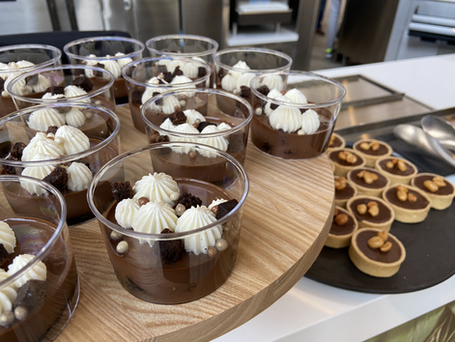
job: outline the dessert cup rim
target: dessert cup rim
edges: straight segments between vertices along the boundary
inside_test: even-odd
[[[279,51],[274,50],[265,48],[256,48],[248,47],[246,48],[229,48],[218,51],[214,56],[214,63],[218,66],[228,70],[243,73],[252,73],[257,74],[272,73],[278,71],[282,71],[289,70],[293,62],[292,58],[288,55]],[[278,56],[288,61],[288,63],[284,66],[271,69],[251,69],[247,70],[233,67],[223,63],[220,60],[220,56],[228,53],[232,53],[235,52],[259,52]]]
[[[95,91],[87,93],[86,95],[71,97],[71,101],[81,101],[86,99],[90,99],[94,97],[103,93],[111,88],[114,82],[115,78],[113,74],[109,71],[107,69],[84,65],[82,64],[70,64],[68,65],[64,65],[53,67],[35,69],[26,73],[24,73],[16,77],[10,82],[8,84],[6,90],[11,97],[15,98],[28,103],[37,103],[41,104],[48,103],[54,103],[58,102],[62,103],[67,102],[68,98],[48,100],[44,100],[39,98],[32,98],[21,95],[15,94],[12,90],[14,85],[21,80],[37,73],[42,73],[46,72],[67,70],[74,69],[88,69],[105,74],[109,76],[109,80],[107,84],[100,88]]]
[[[98,144],[82,152],[59,158],[39,161],[21,161],[9,160],[4,158],[0,158],[0,163],[3,164],[16,167],[31,167],[60,164],[81,159],[99,151],[109,144],[118,136],[120,129],[120,120],[115,112],[105,107],[97,105],[77,102],[63,102],[59,103],[55,103],[33,106],[19,110],[7,115],[0,119],[0,128],[9,121],[41,109],[60,107],[75,107],[87,109],[95,109],[99,112],[103,112],[108,114],[110,118],[114,120],[116,124],[115,128],[109,136]]]
[[[231,130],[211,133],[197,134],[187,133],[183,133],[165,129],[152,123],[146,118],[145,113],[150,104],[162,98],[169,96],[174,96],[182,93],[186,93],[187,91],[183,89],[178,89],[175,91],[162,93],[151,98],[144,103],[141,108],[141,117],[146,125],[156,131],[162,132],[172,136],[201,138],[209,138],[221,136],[238,132],[248,125],[251,121],[253,117],[253,110],[249,102],[242,98],[231,93],[221,90],[209,88],[201,89],[202,88],[191,89],[192,92],[219,95],[231,98],[245,105],[249,113],[248,117],[240,124],[232,128]]]
[[[258,75],[251,79],[250,84],[250,88],[254,95],[262,100],[278,105],[282,105],[291,107],[304,108],[309,108],[307,109],[315,108],[328,107],[335,104],[340,103],[346,94],[346,90],[342,84],[332,79],[325,76],[310,72],[301,71],[297,70],[292,70],[288,71],[285,71],[269,73],[261,75]],[[305,103],[307,104],[291,102],[283,101],[268,97],[257,91],[257,87],[254,87],[254,83],[258,83],[262,77],[269,76],[276,76],[274,75],[283,76],[299,76],[314,77],[314,79],[321,80],[331,84],[341,90],[341,94],[337,97],[329,101],[322,102],[318,103]]]
[[[240,163],[234,158],[227,153],[216,148],[207,145],[185,142],[186,143],[177,142],[175,143],[169,142],[160,143],[145,145],[126,152],[119,155],[112,159],[101,168],[94,176],[87,191],[87,201],[92,212],[99,221],[110,229],[127,236],[137,239],[163,241],[179,239],[194,235],[213,228],[224,223],[237,212],[240,211],[246,200],[249,189],[249,179],[246,172]],[[124,228],[106,219],[98,210],[93,200],[93,197],[96,186],[107,169],[119,162],[127,159],[131,156],[163,148],[174,147],[181,147],[184,146],[190,146],[196,149],[200,149],[201,145],[205,149],[211,149],[235,166],[244,180],[244,190],[241,198],[236,206],[227,214],[222,218],[208,225],[189,231],[179,233],[167,234],[154,234],[138,232]],[[198,180],[200,182],[206,182]]]
[[[8,70],[0,70],[0,74],[15,72],[27,72],[46,67],[60,60],[62,55],[62,51],[56,47],[51,45],[43,44],[18,44],[14,45],[11,45],[0,47],[0,53],[4,51],[8,51],[14,49],[29,49],[31,48],[36,49],[40,49],[49,50],[55,52],[57,55],[47,61],[37,64],[33,66],[22,68],[15,70],[8,69]]]
[[[17,272],[0,282],[0,289],[13,283],[25,273],[39,262],[43,260],[45,256],[49,253],[51,248],[55,243],[56,239],[63,233],[63,230],[66,226],[67,209],[65,200],[62,194],[52,185],[42,180],[26,176],[18,175],[0,175],[0,183],[11,181],[18,183],[23,181],[35,183],[57,198],[61,207],[59,223],[52,235],[46,243],[35,256],[33,259]]]
[[[183,88],[188,86],[195,85],[206,82],[210,79],[211,73],[211,69],[207,63],[185,57],[163,56],[159,57],[155,57],[151,58],[149,57],[140,59],[132,62],[122,67],[121,72],[123,77],[126,81],[134,84],[140,86],[148,88],[155,88],[170,89]],[[149,62],[159,61],[160,60],[168,60],[173,61],[175,60],[190,61],[200,67],[204,67],[206,70],[206,74],[203,76],[191,81],[193,82],[174,84],[160,84],[154,85],[147,83],[147,81],[142,82],[135,79],[126,74],[126,70],[130,68],[136,67],[137,65]]]
[[[218,42],[210,38],[202,36],[186,34],[182,35],[176,34],[169,35],[163,35],[151,38],[146,41],[145,45],[149,52],[155,53],[161,55],[165,55],[174,56],[181,55],[194,57],[205,56],[212,54],[216,52],[219,46]],[[150,46],[151,43],[159,41],[167,40],[168,39],[191,39],[201,41],[212,44],[214,47],[210,49],[200,52],[186,53],[182,53],[164,52],[160,50],[154,48]]]
[[[98,36],[96,37],[90,37],[74,40],[66,44],[63,48],[64,53],[69,57],[72,58],[80,59],[97,61],[114,60],[122,59],[136,56],[142,53],[145,49],[145,44],[137,39],[127,37],[111,36]],[[139,47],[139,49],[127,54],[118,57],[114,56],[108,57],[104,56],[90,57],[87,55],[81,55],[73,53],[68,51],[70,48],[80,44],[89,42],[91,41],[122,41],[137,44]]]

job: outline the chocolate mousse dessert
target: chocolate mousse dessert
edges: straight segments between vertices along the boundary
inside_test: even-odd
[[[151,144],[165,141],[176,142],[186,142],[199,143],[217,148],[228,153],[243,164],[245,159],[248,136],[248,129],[240,128],[248,119],[239,109],[233,114],[226,114],[212,107],[209,113],[204,115],[196,110],[188,109],[183,111],[177,110],[172,115],[167,115],[160,111],[148,110],[146,116],[157,129],[149,134],[149,140]],[[226,175],[224,159],[209,150],[179,147],[173,149],[174,153],[167,154],[159,153],[155,163],[160,163],[160,171],[181,169],[181,172],[173,175],[186,175],[190,177],[203,179],[208,182],[220,182]]]
[[[183,107],[194,109],[205,115],[207,108],[207,103],[194,96],[195,92],[190,90],[197,88],[206,88],[208,85],[208,80],[210,76],[210,69],[207,65],[200,62],[181,59],[161,59],[149,68],[152,69],[139,74],[142,65],[132,66],[126,72],[127,85],[129,88],[129,102],[130,110],[135,128],[144,133],[146,132],[144,122],[141,115],[141,109],[143,104],[153,97],[165,92],[188,88],[187,92],[181,94],[180,98],[174,97],[168,97],[162,101],[153,104],[155,110],[160,111],[168,115],[173,113]],[[147,79],[143,79],[146,74],[157,75]]]
[[[404,159],[396,157],[386,157],[377,160],[375,166],[376,169],[387,177],[390,181],[390,185],[399,184],[410,184],[411,179],[417,174],[417,169],[415,165],[408,161]]]
[[[375,167],[375,164],[378,159],[387,157],[391,155],[393,151],[391,147],[386,143],[381,141],[369,139],[363,139],[356,142],[353,146],[353,150],[357,152],[364,158],[366,162],[366,166]]]
[[[346,210],[340,207],[335,207],[333,220],[332,225],[325,243],[325,246],[333,248],[343,248],[349,246],[351,239],[353,233],[357,230],[358,226],[356,219]]]
[[[274,88],[271,92],[266,84],[256,90],[262,94],[267,96],[271,101],[266,101],[260,100],[260,105],[254,104],[254,115],[252,123],[252,142],[258,149],[268,154],[286,159],[308,159],[317,157],[324,153],[328,148],[334,124],[333,114],[327,108],[319,107],[314,107],[311,110],[311,104],[301,92],[297,89],[288,90],[284,95]]]
[[[32,137],[29,141],[7,141],[2,149],[1,174],[19,174],[44,180],[53,185],[63,194],[68,207],[67,218],[68,224],[75,224],[93,217],[86,199],[87,189],[94,174],[107,162],[118,155],[118,146],[114,144],[109,144],[90,154],[84,154],[84,152],[97,147],[107,139],[111,139],[112,122],[101,115],[105,112],[91,111],[82,107],[74,107],[67,111],[59,112],[59,108],[69,109],[67,107],[46,107],[32,112],[28,119],[28,127],[20,127],[28,133],[21,138]],[[13,208],[20,208],[22,198],[26,199],[33,197],[38,202],[46,200],[39,188],[30,185],[24,186],[15,183],[4,187],[5,195]],[[37,165],[30,163],[49,160],[51,162]],[[71,160],[70,156],[82,154],[79,159]],[[109,193],[109,187],[106,183],[105,190]],[[68,124],[77,124],[78,128]],[[10,134],[10,138],[19,139]],[[39,210],[39,206],[30,210]],[[49,122],[53,126],[46,127]],[[59,163],[57,159],[64,159]]]
[[[453,199],[455,196],[455,188],[453,184],[447,179],[439,175],[430,173],[419,173],[412,179],[411,184],[412,186],[424,191],[430,200],[431,208],[438,210],[443,210],[448,208],[452,203]]]
[[[78,289],[78,284],[76,268],[71,251],[67,251],[67,246],[62,235],[56,240],[52,250],[59,250],[59,253],[49,253],[41,260],[13,282],[7,285],[1,285],[34,259],[56,231],[56,225],[48,221],[30,217],[10,217],[0,220],[0,341],[11,342],[31,342],[45,340],[47,334],[51,329],[57,331],[63,328],[67,319],[69,302],[74,307],[74,302]]]
[[[394,212],[390,205],[381,199],[370,196],[357,196],[350,199],[347,203],[347,210],[357,219],[360,228],[370,227],[379,229],[389,231],[395,217]]]
[[[381,197],[382,194],[385,188],[389,186],[390,182],[387,177],[380,173],[376,170],[365,167],[350,170],[347,176],[348,180],[352,182],[353,185],[356,189],[359,195],[365,195],[370,196]]]
[[[409,223],[415,223],[424,221],[427,216],[430,209],[430,200],[426,193],[416,188],[414,188],[408,185],[399,184],[390,187],[385,190],[384,189],[383,198],[393,209],[395,213],[395,219],[400,222]]]
[[[382,230],[371,228],[359,229],[353,234],[349,251],[349,257],[356,267],[361,271],[369,275],[376,277],[391,277],[397,273],[406,256],[406,252],[402,243],[394,236]]]
[[[363,157],[362,157],[351,149],[343,148],[345,149],[335,149],[329,152],[328,155],[329,159],[335,167],[334,174],[338,176],[347,177],[348,172],[354,169],[363,167],[365,165],[365,161]]]
[[[108,253],[120,282],[125,289],[138,298],[155,303],[172,304],[188,302],[202,297],[212,292],[226,281],[234,266],[239,239],[239,223],[235,213],[230,213],[239,203],[219,187],[199,180],[187,178],[174,178],[164,173],[155,173],[144,176],[133,184],[126,182],[112,184],[114,204],[107,210],[106,219],[122,227],[117,230],[112,230],[104,225]],[[144,233],[142,237],[132,237],[129,231]],[[211,227],[191,235],[192,231],[210,225]],[[224,219],[229,214],[231,218]]]
[[[348,200],[356,196],[357,192],[356,188],[352,185],[350,181],[348,181],[345,177],[341,177],[335,176],[335,205],[344,208],[346,208],[346,204]]]

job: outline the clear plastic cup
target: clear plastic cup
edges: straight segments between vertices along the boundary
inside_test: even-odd
[[[20,45],[13,45],[0,47],[0,61],[1,65],[0,72],[1,83],[0,90],[0,117],[4,116],[16,110],[16,108],[11,97],[6,90],[6,86],[13,78],[22,73],[31,71],[35,69],[61,65],[61,58],[62,52],[57,48],[53,46],[37,44],[22,44]],[[16,64],[22,61],[30,62],[34,65],[30,65],[22,63]],[[10,67],[6,67],[6,65],[11,64]]]
[[[100,227],[112,265],[119,281],[126,291],[142,300],[163,304],[178,304],[202,298],[215,290],[227,280],[235,265],[242,223],[242,210],[249,188],[248,178],[242,166],[236,160],[226,153],[208,146],[200,146],[190,143],[160,143],[145,146],[122,154],[105,165],[96,175],[89,189],[88,197],[91,208],[99,222]],[[100,185],[107,182],[117,189],[116,194],[125,194],[126,181],[132,186],[144,176],[161,178],[165,163],[172,163],[174,167],[165,169],[165,174],[171,177],[176,182],[178,189],[171,185],[175,201],[171,201],[169,197],[124,199],[129,196],[106,198],[100,190]],[[203,149],[212,151],[224,166],[218,170],[224,173],[222,181],[215,183],[203,181],[203,175],[196,176],[191,172],[192,164],[178,161],[178,149],[194,148],[197,153]],[[148,223],[150,208],[162,206],[169,210],[167,218],[175,219],[173,205],[180,216],[175,227],[168,221],[166,225],[158,218],[145,226],[146,231],[134,224],[134,216],[141,222],[141,215]],[[116,211],[121,212],[124,203],[141,203],[142,213],[140,208],[133,215],[133,229],[128,228],[129,223],[123,220],[124,216],[116,216]],[[183,206],[179,193],[188,193],[202,201],[187,208],[183,214],[178,207]],[[232,201],[216,205],[216,210],[208,207],[216,198]],[[191,217],[198,216],[205,217],[193,226]],[[142,190],[135,186],[136,196],[143,196]],[[225,210],[229,202],[231,211]],[[160,201],[170,201],[167,205]],[[165,226],[171,231],[166,233]]]
[[[253,116],[252,107],[246,100],[231,93],[215,89],[194,89],[190,95],[188,90],[179,90],[161,94],[151,99],[142,106],[142,118],[145,123],[148,138],[150,143],[154,143],[162,141],[169,141],[174,142],[185,141],[204,144],[218,148],[228,153],[243,165],[245,160],[250,123]],[[216,166],[217,162],[210,153],[205,153],[195,156],[191,149],[187,149],[179,155],[179,160],[184,160],[188,163],[196,164],[196,159],[198,167],[194,166],[194,171],[209,176],[208,181],[216,180],[217,172],[207,172],[203,170]],[[172,124],[171,120],[177,113],[170,115],[163,112],[163,105],[172,101],[181,103],[180,110],[184,115],[183,120],[175,121],[176,125]]]
[[[18,110],[32,106],[44,104],[55,103],[73,102],[90,103],[103,106],[111,110],[115,110],[115,99],[113,89],[114,77],[112,73],[103,68],[81,65],[64,65],[62,66],[52,67],[34,70],[20,75],[11,81],[7,86],[7,91],[11,95]],[[87,73],[92,77],[85,77]],[[64,92],[63,97],[60,93]]]
[[[122,67],[134,61],[142,58],[145,45],[140,41],[136,39],[124,37],[103,37],[92,37],[75,40],[65,45],[63,50],[68,57],[71,64],[83,64],[91,66],[98,66],[106,69],[113,73],[115,79],[113,85],[114,93],[117,103],[125,103],[129,100],[125,81],[122,76],[121,71]]]
[[[151,57],[158,57],[164,55],[178,57],[199,58],[205,61],[210,66],[212,76],[210,84],[212,88],[214,84],[214,65],[213,61],[214,55],[218,49],[219,45],[215,40],[206,37],[194,35],[164,35],[149,39],[146,43],[146,45]]]
[[[326,152],[341,106],[341,102],[345,95],[346,91],[340,83],[320,75],[301,71],[288,71],[258,76],[252,79],[250,84],[251,88],[254,114],[251,126],[251,139],[254,145],[261,151],[273,156],[285,159],[308,159],[317,157]]]
[[[0,292],[2,296],[2,305],[0,309],[0,340],[5,342],[44,341],[54,340],[64,328],[74,313],[79,299],[79,285],[75,261],[66,219],[66,205],[62,195],[54,187],[43,181],[15,175],[0,175],[0,229],[4,242],[0,267]],[[40,201],[24,194],[22,190],[28,187],[39,188],[44,193]]]
[[[158,58],[148,58],[136,61],[126,66],[122,69],[122,73],[127,83],[130,110],[135,128],[145,134],[145,125],[141,117],[141,107],[148,99],[161,93],[178,89],[193,88],[208,88],[210,77],[210,67],[205,63],[197,60],[177,57],[160,57]],[[183,75],[176,75],[176,65],[182,71]],[[169,107],[165,110],[171,114],[176,108]]]
[[[104,107],[81,103],[52,103],[52,104],[30,107],[10,114],[0,120],[0,169],[2,174],[34,175],[38,178],[51,182],[62,192],[68,208],[67,221],[70,225],[83,222],[93,217],[86,199],[88,184],[95,173],[106,163],[119,154],[120,144],[119,137],[120,123],[119,119],[115,113]],[[66,149],[61,157],[46,156],[49,152],[46,147],[39,151],[43,155],[35,161],[30,158],[24,158],[23,151],[17,150],[20,142],[26,145],[40,132],[47,132],[47,123],[51,126],[60,126],[64,124],[79,128],[87,137],[89,148],[83,151]],[[48,175],[58,167],[66,168],[68,179],[49,179],[50,175]],[[40,126],[36,126],[36,119],[30,120],[31,115],[37,116],[47,112],[49,120]],[[24,196],[30,196],[37,201],[43,197],[39,192],[29,189],[33,194],[29,193],[27,189],[20,189]],[[71,174],[81,173],[81,178],[72,178]],[[48,138],[57,142],[56,138],[49,134]],[[54,145],[41,144],[41,146],[53,146],[48,149],[55,149]],[[56,149],[56,155],[60,154],[63,150]],[[59,141],[58,146],[65,146]],[[74,162],[78,163],[71,167]]]
[[[216,68],[216,87],[235,94],[245,98],[251,101],[251,92],[249,86],[250,81],[253,77],[267,73],[271,73],[281,71],[287,71],[291,69],[292,61],[291,57],[281,52],[273,50],[261,48],[230,48],[219,51],[215,54],[214,61]]]

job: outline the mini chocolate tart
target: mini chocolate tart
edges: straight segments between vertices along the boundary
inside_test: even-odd
[[[431,208],[438,210],[442,210],[446,209],[450,206],[455,195],[455,189],[453,184],[445,178],[441,176],[435,174],[429,173],[418,173],[411,181],[411,185],[425,192],[430,200],[430,204]]]
[[[405,223],[415,223],[424,221],[427,216],[430,209],[430,199],[425,193],[417,188],[406,185],[398,184],[385,189],[383,193],[383,199],[391,206],[394,211],[396,220]]]
[[[335,176],[335,205],[344,208],[346,208],[346,204],[349,199],[357,195],[357,191],[353,185],[352,186],[351,182],[344,177],[339,177]]]
[[[390,185],[399,184],[410,184],[411,179],[417,174],[417,169],[415,165],[408,161],[404,159],[396,157],[386,157],[377,160],[375,166],[376,169],[387,177],[390,181]]]
[[[391,155],[393,151],[391,147],[386,143],[381,141],[369,139],[363,139],[354,143],[353,149],[361,155],[366,161],[366,166],[374,167],[377,160],[381,158],[387,157]]]
[[[332,225],[326,240],[325,246],[333,248],[343,248],[349,246],[353,234],[358,228],[358,224],[356,220],[347,210],[340,207],[335,207]]]
[[[349,171],[347,178],[353,185],[359,195],[373,196],[377,197],[381,197],[382,193],[386,187],[388,187],[390,183],[389,179],[382,174],[377,171],[370,168],[362,167],[364,168],[359,168]]]
[[[392,223],[395,218],[394,212],[391,206],[382,199],[370,196],[366,196],[357,196],[350,199],[347,203],[347,210],[357,219],[360,228],[368,227],[377,228],[382,230],[389,231]]]
[[[328,156],[329,156],[330,161],[334,164],[335,168],[334,175],[346,177],[347,173],[351,170],[355,168],[362,167],[365,165],[365,161],[363,157],[356,153],[351,149],[342,148],[344,149],[335,149],[329,152]]]
[[[377,229],[371,228],[359,229],[353,234],[349,251],[349,257],[356,267],[362,272],[375,277],[390,277],[397,273],[406,256],[406,252],[402,243],[394,236]]]
[[[330,151],[336,149],[345,148],[345,141],[343,137],[342,138],[339,134],[332,132],[327,150],[328,151]]]

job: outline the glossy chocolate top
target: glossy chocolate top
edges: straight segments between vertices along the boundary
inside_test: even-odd
[[[335,162],[339,164],[344,166],[353,167],[361,165],[364,163],[364,159],[359,155],[356,153],[351,149],[345,149],[341,150],[331,151],[329,155],[329,158]],[[345,160],[340,159],[339,157],[339,153],[343,151],[345,151],[350,153],[356,156],[357,158],[356,162],[352,163],[350,163]]]
[[[349,180],[365,188],[378,189],[384,188],[388,183],[388,179],[383,175],[376,171],[369,168],[359,168],[361,169],[352,170],[349,175]],[[369,184],[365,181],[364,177],[359,177],[358,174],[363,171],[376,174],[378,177],[378,179]]]
[[[339,148],[343,146],[343,144],[342,140],[338,137],[334,135],[333,134],[334,139],[330,141],[329,146],[327,147],[332,148]]]
[[[354,188],[348,183],[347,183],[345,188],[341,190],[335,189],[335,200],[346,200],[354,196],[355,192]]]
[[[438,187],[438,190],[434,192],[430,191],[426,186],[425,188],[424,182],[428,180],[432,181],[434,177],[435,176],[429,175],[417,175],[414,179],[414,183],[413,181],[414,186],[426,192],[427,193],[437,195],[450,195],[454,193],[454,189],[453,185],[449,182],[445,180],[444,181],[446,185],[443,187]]]
[[[346,214],[348,218],[348,220],[345,224],[341,225],[337,224],[337,223],[334,216],[334,219],[330,230],[330,234],[337,235],[346,235],[352,233],[355,227],[355,223],[353,218],[350,213],[346,212],[348,211],[338,209],[338,214]]]
[[[391,174],[399,176],[409,176],[416,172],[414,166],[403,160],[404,161],[406,166],[406,170],[402,171],[398,168],[398,164],[394,165],[392,168],[388,168],[386,164],[390,161],[391,161],[396,158],[387,158],[380,161],[379,164],[382,170],[383,170]]]
[[[398,244],[396,239],[389,235],[387,241],[392,243],[392,248],[387,252],[383,252],[378,248],[375,249],[368,246],[368,240],[373,237],[378,235],[376,231],[374,231],[365,229],[357,235],[356,241],[359,248],[362,253],[367,257],[372,260],[385,263],[392,263],[397,261],[401,258],[402,254],[401,248]]]
[[[383,203],[372,197],[360,197],[352,202],[350,205],[351,210],[354,215],[359,222],[366,221],[376,223],[384,223],[390,220],[392,216],[390,209],[383,204]],[[379,212],[377,216],[372,216],[368,211],[364,214],[360,214],[357,209],[357,205],[363,204],[368,205],[366,204],[371,201],[374,201],[378,204]]]
[[[379,145],[378,149],[374,151],[371,147],[368,149],[364,149],[360,146],[363,142],[370,143],[373,141],[365,140],[363,140],[359,142],[355,144],[354,143],[353,149],[361,152],[368,155],[375,156],[386,156],[390,151],[388,147],[384,144],[379,141],[377,141]]]
[[[429,201],[418,192],[408,188],[408,193],[413,194],[417,199],[417,201],[413,202],[407,199],[406,201],[401,201],[397,196],[397,187],[392,187],[385,192],[385,198],[391,203],[402,208],[413,210],[425,209],[430,205]]]

